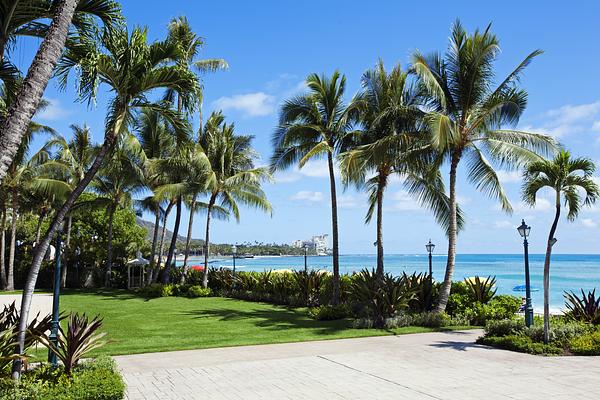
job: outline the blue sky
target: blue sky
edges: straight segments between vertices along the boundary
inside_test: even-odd
[[[207,46],[201,57],[223,57],[230,63],[230,70],[205,76],[205,114],[220,107],[231,122],[235,121],[238,133],[255,135],[255,145],[266,164],[271,153],[270,138],[276,123],[278,106],[286,97],[303,91],[303,77],[312,72],[332,73],[337,68],[348,77],[348,98],[357,91],[361,74],[381,57],[389,68],[396,63],[406,64],[415,49],[426,53],[445,49],[451,24],[458,17],[468,29],[484,28],[490,21],[501,42],[502,51],[497,62],[497,74],[501,78],[532,50],[539,48],[545,51],[526,71],[521,84],[529,93],[529,105],[521,120],[520,128],[554,135],[576,155],[587,156],[600,163],[600,79],[597,72],[600,59],[600,26],[597,21],[600,5],[597,1],[578,2],[567,7],[564,2],[543,1],[466,2],[413,2],[381,1],[360,2],[342,1],[301,1],[207,2],[176,0],[167,2],[131,0],[123,3],[128,25],[147,25],[152,39],[163,38],[170,18],[186,15],[197,33],[206,38]],[[313,162],[302,170],[292,170],[276,175],[277,183],[267,185],[266,192],[274,207],[273,218],[255,211],[243,209],[241,223],[215,221],[211,236],[214,242],[242,242],[246,241],[285,242],[330,232],[329,192],[326,171],[322,162]],[[538,209],[527,208],[519,202],[520,174],[502,171],[501,176],[515,208],[514,215],[503,214],[495,203],[477,192],[463,179],[459,179],[459,198],[467,214],[467,229],[459,236],[458,251],[464,253],[519,253],[521,244],[515,228],[524,217],[532,227],[532,252],[543,252],[553,210],[547,196],[543,196]],[[404,194],[400,182],[390,185],[385,199],[384,244],[387,253],[422,253],[428,238],[438,244],[437,251],[445,252],[445,237],[430,215]],[[88,122],[96,140],[101,140],[107,94],[102,92],[96,108],[75,103],[72,87],[60,93],[53,81],[45,92],[52,105],[38,118],[68,136],[68,124]],[[340,188],[340,247],[342,253],[373,253],[374,226],[363,224],[366,202],[364,194]],[[574,224],[561,219],[555,249],[559,253],[598,253],[600,248],[600,206],[585,211]],[[16,61],[26,65],[36,47],[24,40],[12,55]],[[203,237],[204,217],[196,217],[193,229],[193,237]],[[185,233],[188,214],[184,211],[182,229]]]

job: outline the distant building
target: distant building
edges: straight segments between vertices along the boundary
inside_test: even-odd
[[[328,246],[328,234],[324,234],[322,235],[316,235],[311,237],[313,238],[306,240],[296,240],[290,244],[295,248],[301,248],[305,246],[310,249],[315,251],[316,255],[327,255],[329,247]]]

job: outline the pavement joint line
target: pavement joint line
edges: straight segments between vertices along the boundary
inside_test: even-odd
[[[417,389],[415,389],[389,379],[355,368],[337,361],[333,360],[321,355],[317,355],[318,358],[325,360],[356,372],[358,372],[372,377],[392,384],[429,397],[438,400],[443,400],[442,398],[435,396]]]

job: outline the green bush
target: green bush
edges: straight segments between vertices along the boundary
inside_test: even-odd
[[[102,357],[95,360],[86,362],[76,367],[70,377],[65,374],[62,368],[54,369],[47,365],[42,366],[25,373],[18,384],[8,377],[0,379],[0,400],[120,400],[124,398],[125,392],[125,385],[119,373],[113,360],[107,357]]]
[[[449,297],[447,302],[446,311],[449,315],[453,315],[464,314],[467,309],[471,306],[472,302],[468,294],[462,293],[451,293]]]
[[[563,322],[561,319],[555,318],[551,324],[549,334],[550,342],[562,347],[566,347],[571,340],[577,337],[580,337],[590,333],[591,326],[583,323],[571,322]],[[539,342],[543,342],[543,324],[536,324],[524,330],[524,334],[529,337],[534,341]]]
[[[512,318],[513,319],[493,320],[487,322],[485,328],[485,335],[488,336],[502,337],[512,335],[522,334],[525,330],[525,325],[524,320],[520,319]]]
[[[521,304],[521,300],[517,296],[503,295],[498,295],[486,304],[479,302],[473,303],[463,311],[463,315],[470,319],[471,324],[484,326],[489,320],[501,320],[514,318]]]
[[[600,330],[581,336],[571,339],[569,345],[570,349],[573,354],[580,355],[600,355]]]
[[[521,352],[530,354],[545,355],[559,355],[563,353],[563,349],[553,344],[546,345],[542,343],[534,342],[530,337],[522,335],[508,335],[503,337],[489,336],[481,337],[477,339],[477,343],[513,351]]]
[[[192,298],[203,297],[208,297],[212,295],[212,290],[209,288],[205,288],[201,286],[197,285],[193,285],[195,286],[190,286],[188,290],[187,291],[187,296]]]
[[[438,328],[452,325],[452,319],[448,314],[440,312],[425,312],[421,313],[415,314],[412,317],[412,321],[411,325],[426,327],[434,328]]]
[[[145,287],[140,290],[140,293],[144,296],[149,298],[168,297],[174,295],[174,285],[170,284],[165,284],[155,283]]]
[[[309,308],[308,313],[311,318],[318,320],[335,320],[342,319],[348,317],[349,313],[347,306],[342,304],[340,305],[325,305],[314,307]]]

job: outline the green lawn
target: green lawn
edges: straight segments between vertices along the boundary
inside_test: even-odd
[[[104,319],[104,328],[110,343],[94,353],[111,355],[231,346],[331,339],[427,332],[434,329],[416,327],[409,327],[390,330],[362,329],[351,329],[351,320],[327,321],[316,321],[307,317],[305,309],[295,309],[263,303],[249,302],[219,297],[190,299],[179,297],[171,297],[146,300],[125,291],[112,290],[91,292],[69,291],[61,296],[61,310],[67,312],[75,311],[93,315],[100,314]]]

